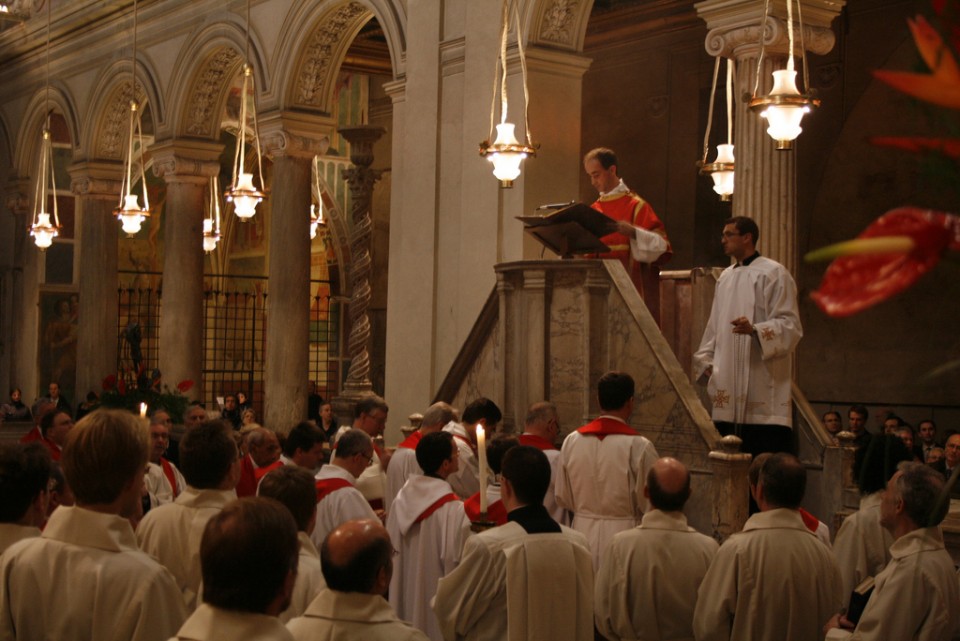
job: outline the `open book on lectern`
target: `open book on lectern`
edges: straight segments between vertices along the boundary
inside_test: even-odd
[[[543,205],[538,210],[554,210],[542,215],[524,216],[516,217],[525,225],[525,230],[542,244],[563,258],[570,258],[576,254],[599,253],[609,252],[610,248],[599,239],[617,230],[617,223],[606,215],[582,203],[568,203],[559,205]]]

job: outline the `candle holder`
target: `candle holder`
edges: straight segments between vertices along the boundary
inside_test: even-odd
[[[479,518],[475,521],[471,521],[471,531],[475,533],[480,533],[498,526],[497,523],[489,520],[486,511],[480,513]]]

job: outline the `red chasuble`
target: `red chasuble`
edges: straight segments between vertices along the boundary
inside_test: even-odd
[[[398,448],[402,448],[406,449],[415,450],[417,445],[420,441],[424,435],[418,430],[411,434],[398,445]]]
[[[581,434],[588,436],[595,436],[601,440],[607,436],[615,434],[633,436],[639,436],[638,432],[621,422],[613,419],[601,417],[576,430]]]
[[[335,491],[344,488],[353,486],[348,480],[340,478],[329,478],[316,481],[317,499],[318,503]]]
[[[589,256],[595,258],[615,258],[621,261],[647,305],[655,321],[659,324],[659,266],[669,261],[672,256],[672,249],[668,243],[668,250],[652,264],[638,263],[632,259],[628,238],[618,232],[600,238],[611,249],[609,253]],[[667,240],[665,227],[648,203],[633,192],[600,198],[592,204],[593,208],[618,221],[626,221],[636,226],[658,234]]]
[[[528,434],[521,434],[519,437],[519,441],[521,445],[533,446],[543,451],[559,450],[556,446],[545,438],[536,435]]]
[[[507,512],[502,500],[497,500],[488,505],[486,519],[499,525],[503,525],[507,523]],[[464,501],[464,508],[467,515],[471,522],[477,522],[480,518],[480,494],[478,492]]]

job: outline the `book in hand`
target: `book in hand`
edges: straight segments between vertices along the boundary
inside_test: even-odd
[[[859,622],[860,618],[875,587],[875,581],[874,577],[868,577],[852,590],[849,606],[845,615],[848,620],[855,625]]]

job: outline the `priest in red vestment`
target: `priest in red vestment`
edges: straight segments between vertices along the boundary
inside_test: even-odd
[[[615,258],[621,260],[655,320],[659,326],[659,268],[672,257],[672,251],[664,225],[646,201],[627,187],[617,173],[617,158],[615,152],[607,148],[595,148],[584,156],[584,168],[599,196],[592,207],[618,222],[617,231],[600,238],[612,251],[602,254],[589,256],[593,258]]]

